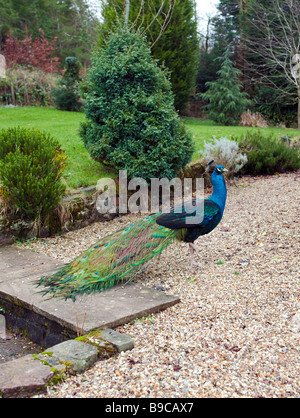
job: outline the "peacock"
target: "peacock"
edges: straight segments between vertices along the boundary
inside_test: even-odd
[[[77,295],[103,291],[121,282],[131,280],[138,270],[145,262],[160,254],[174,239],[188,243],[193,264],[197,264],[194,257],[194,252],[200,257],[199,251],[194,243],[197,238],[210,232],[218,225],[222,218],[225,206],[227,193],[226,184],[222,174],[226,169],[221,165],[217,165],[211,176],[213,191],[212,195],[203,202],[204,213],[199,213],[195,210],[188,213],[183,209],[180,214],[173,207],[170,213],[157,213],[129,225],[113,234],[103,238],[73,261],[51,276],[44,276],[37,282],[37,286],[43,286],[42,294],[67,299],[71,298],[75,302]]]

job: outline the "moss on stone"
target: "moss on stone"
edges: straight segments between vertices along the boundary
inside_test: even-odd
[[[101,330],[95,330],[90,332],[90,333],[83,336],[77,337],[76,340],[82,342],[96,346],[98,349],[98,358],[101,359],[106,359],[113,356],[117,354],[117,349],[110,343],[102,338],[102,335]]]

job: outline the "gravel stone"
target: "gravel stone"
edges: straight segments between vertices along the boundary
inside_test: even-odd
[[[299,292],[299,240],[300,236],[299,189],[300,172],[272,176],[239,178],[228,186],[228,198],[222,223],[210,234],[196,240],[202,258],[200,267],[191,267],[188,245],[175,242],[168,247],[159,258],[148,265],[135,279],[149,287],[161,286],[168,293],[181,297],[181,303],[157,314],[138,320],[115,329],[131,336],[135,342],[135,347],[129,352],[122,352],[116,357],[96,363],[90,370],[48,390],[46,397],[111,397],[116,398],[133,397],[174,398],[178,397],[215,398],[265,397],[270,398],[299,397],[299,323],[300,319]],[[106,223],[97,223],[79,231],[74,231],[58,237],[33,241],[31,249],[67,262],[105,235],[109,234],[141,217],[140,215],[129,215]]]

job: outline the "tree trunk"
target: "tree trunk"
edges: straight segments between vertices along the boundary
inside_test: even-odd
[[[130,5],[130,0],[126,0],[125,18],[125,26],[128,26],[129,19]]]
[[[298,80],[298,129],[300,129],[300,77]]]

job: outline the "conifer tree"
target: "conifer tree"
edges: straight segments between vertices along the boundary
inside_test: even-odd
[[[175,110],[171,85],[166,73],[153,58],[145,37],[139,33],[121,25],[107,40],[105,46],[95,53],[91,70],[88,77],[85,99],[85,108],[87,120],[81,127],[81,136],[88,151],[95,160],[109,163],[117,169],[128,171],[128,178],[141,177],[146,180],[166,177],[170,179],[177,176],[180,169],[190,162],[193,152],[193,146],[191,137]]]
[[[225,125],[234,125],[238,124],[240,116],[247,108],[251,102],[247,99],[247,95],[241,91],[242,85],[239,79],[241,72],[235,68],[230,58],[230,45],[226,50],[222,60],[221,68],[217,73],[218,79],[215,81],[205,83],[209,89],[201,95],[203,99],[208,102],[206,109],[210,118],[216,122]]]
[[[81,109],[82,105],[80,98],[79,89],[78,85],[80,80],[79,72],[80,66],[76,58],[77,57],[67,57],[65,61],[65,70],[63,74],[62,78],[58,83],[58,87],[52,91],[52,95],[56,108],[60,110],[73,111],[78,111]]]
[[[170,70],[172,87],[175,97],[175,106],[177,110],[181,112],[185,109],[190,98],[191,93],[195,90],[196,86],[197,65],[199,57],[199,44],[197,32],[197,24],[194,0],[181,0],[176,2],[172,18],[164,34],[159,39],[152,49],[154,57],[160,60]]]
[[[199,45],[197,31],[197,24],[195,0],[153,0],[146,2],[139,0],[130,0],[129,17],[128,25],[135,28],[140,28],[145,31],[147,37],[151,45],[152,56],[156,59],[158,59],[160,64],[164,64],[169,69],[170,74],[175,106],[178,111],[184,110],[191,94],[196,86],[197,63],[199,56]],[[103,44],[103,39],[125,13],[124,4],[124,0],[105,0],[103,9],[104,21],[100,32],[99,45]]]

